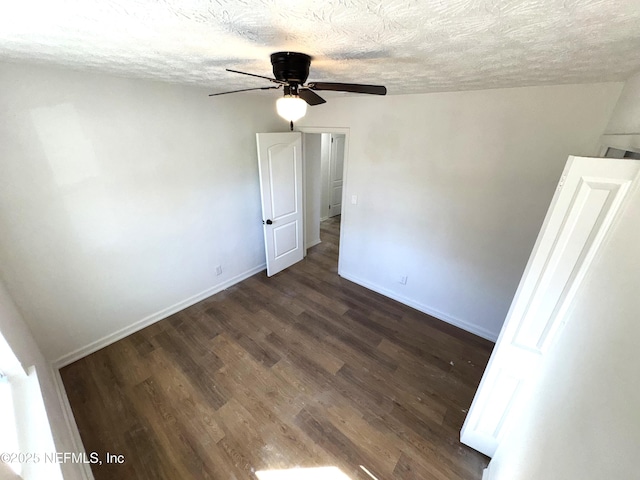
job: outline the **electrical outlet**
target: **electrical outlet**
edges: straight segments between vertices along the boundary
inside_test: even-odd
[[[407,276],[401,276],[399,282],[400,284],[405,285],[406,285],[407,281]]]
[[[215,269],[216,275],[217,276],[218,276],[222,274],[222,267],[223,266],[219,265],[218,266],[217,265]]]

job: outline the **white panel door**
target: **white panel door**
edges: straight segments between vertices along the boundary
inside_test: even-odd
[[[256,134],[257,143],[266,255],[267,275],[271,276],[303,259],[304,254],[303,243],[302,152],[301,143],[301,134],[297,132]]]
[[[614,219],[626,199],[632,183],[640,181],[640,160],[570,157],[565,168],[491,357],[461,432],[461,441],[488,456],[493,455],[509,423],[526,404],[526,390],[531,384],[543,357],[564,322],[564,317],[573,297]]]
[[[345,135],[335,135],[331,134],[331,141],[330,167],[329,180],[329,195],[330,203],[328,216],[333,217],[341,214],[341,210],[343,186],[344,154]]]

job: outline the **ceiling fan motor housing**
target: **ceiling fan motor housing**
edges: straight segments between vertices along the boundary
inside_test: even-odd
[[[292,52],[277,52],[270,55],[273,68],[273,73],[276,79],[282,81],[299,84],[304,84],[308,77],[311,60],[310,56],[302,53]]]

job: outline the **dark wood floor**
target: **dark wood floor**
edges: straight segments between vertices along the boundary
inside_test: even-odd
[[[352,479],[372,480],[362,465],[378,479],[479,479],[489,459],[459,443],[459,432],[493,345],[488,342],[340,278],[337,274],[339,217],[322,224],[322,243],[310,249],[305,260],[270,279],[261,273],[60,370],[86,450],[125,455],[125,464],[92,466],[96,479],[256,479],[255,471],[298,467],[337,466]]]

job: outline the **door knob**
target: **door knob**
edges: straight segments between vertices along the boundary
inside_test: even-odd
[[[271,219],[267,219],[266,222],[267,226],[268,225],[274,224],[273,223]]]

